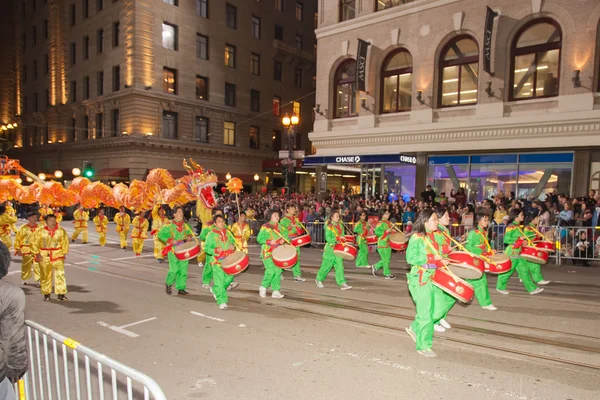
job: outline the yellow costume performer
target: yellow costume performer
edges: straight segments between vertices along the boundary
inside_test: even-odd
[[[14,208],[13,207],[11,202],[7,202],[6,209],[6,213],[11,216],[16,217],[16,212]],[[17,232],[16,223],[11,224],[11,228],[12,232]]]
[[[139,214],[133,219],[132,223],[133,227],[131,235],[132,240],[132,244],[133,250],[136,256],[141,255],[143,249],[144,241],[148,235],[149,221],[142,215],[144,214]]]
[[[248,252],[248,241],[251,234],[251,230],[249,225],[244,221],[240,221],[233,224],[231,229],[234,236],[237,247],[239,248],[247,254]]]
[[[94,217],[93,221],[96,227],[96,231],[98,232],[99,236],[99,242],[100,246],[104,246],[106,243],[106,236],[108,228],[107,227],[108,223],[108,219],[104,214],[102,210],[101,209],[96,217]]]
[[[169,220],[164,214],[164,209],[158,204],[153,207],[152,213],[152,228],[151,235],[153,236],[154,246],[154,256],[160,263],[164,262],[164,257],[162,254],[165,244],[158,239],[158,234],[163,226],[170,224]]]
[[[54,213],[53,209],[46,205],[41,206],[38,211],[39,216],[39,220],[42,227],[43,226],[45,225],[45,217],[50,214],[54,214]],[[61,222],[58,219],[57,220],[57,222]]]
[[[1,207],[5,209],[0,213],[0,239],[7,247],[9,250],[13,244],[11,236],[11,226],[16,223],[17,219],[16,216],[11,216],[6,212],[6,208],[3,206]]]
[[[118,232],[120,237],[120,246],[123,250],[127,248],[127,236],[131,223],[131,219],[129,215],[125,213],[124,209],[122,206],[119,214],[115,215],[114,221],[117,225],[116,228],[116,232]]]
[[[40,282],[40,267],[39,263],[35,261],[31,248],[31,241],[34,233],[40,226],[37,220],[37,213],[30,213],[28,216],[29,223],[21,226],[17,232],[15,242],[14,244],[16,253],[22,255],[22,280],[24,284],[31,278],[33,269],[33,277],[36,282]]]
[[[81,232],[82,234],[82,242],[85,244],[88,240],[88,227],[89,213],[84,210],[83,207],[81,207],[75,211],[73,215],[74,217],[74,221],[75,229],[71,239],[74,243]]]
[[[64,259],[68,252],[69,244],[69,240],[67,232],[56,224],[56,218],[51,215],[46,217],[46,226],[37,229],[33,235],[31,242],[31,250],[40,264],[40,275],[41,291],[46,301],[48,301],[52,292],[52,280],[54,272],[55,290],[59,301],[68,300],[65,296],[67,292],[67,287],[64,268]]]
[[[53,213],[56,217],[56,221],[59,225],[62,222],[63,218],[63,214],[60,210],[59,208],[55,208],[57,209],[53,209]]]

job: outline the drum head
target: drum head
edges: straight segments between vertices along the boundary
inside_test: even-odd
[[[482,277],[484,271],[473,266],[464,263],[460,264],[454,264],[450,263],[447,267],[452,273],[461,278],[466,279],[478,279]]]
[[[440,289],[445,292],[449,295],[455,298],[464,303],[468,303],[471,299],[468,300],[454,291],[453,291],[442,285],[434,281],[432,281],[433,285],[437,286]]]
[[[533,263],[542,265],[548,263],[546,262],[548,261],[543,258],[532,255],[524,254],[522,254],[521,257],[522,258],[528,261]]]
[[[189,250],[197,246],[197,244],[194,240],[194,242],[189,242],[183,243],[177,246],[176,248],[176,252],[184,252]]]
[[[296,248],[293,246],[285,244],[285,245],[278,246],[277,248],[273,250],[273,257],[278,260],[283,261],[290,260],[294,258],[296,256],[297,252]]]
[[[225,264],[225,263],[229,265],[237,263],[243,259],[246,255],[247,254],[241,251],[235,251],[234,253],[228,256],[223,260],[223,264]]]
[[[354,260],[354,256],[352,254],[344,252],[339,251],[335,253],[337,254],[336,255],[345,260],[349,260],[350,261]]]
[[[488,258],[494,263],[500,263],[505,262],[511,258],[507,255],[498,253]]]

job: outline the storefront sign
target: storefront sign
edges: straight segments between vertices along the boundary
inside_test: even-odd
[[[327,172],[325,171],[326,172],[321,172],[319,177],[320,183],[320,191],[321,193],[325,193],[327,190]]]
[[[357,90],[366,91],[366,76],[367,54],[368,48],[371,43],[358,39],[358,45],[356,65],[356,76]]]
[[[406,163],[412,164],[416,164],[417,162],[417,158],[413,156],[405,156],[401,155],[400,157],[400,161]]]
[[[342,164],[395,164],[402,163],[415,165],[417,162],[417,158],[413,156],[394,154],[390,154],[386,155],[364,155],[342,156],[309,156],[304,158],[304,165]]]
[[[494,18],[498,15],[489,7],[487,7],[485,26],[484,39],[484,64],[483,68],[485,72],[492,74],[491,66],[492,46],[493,37],[492,36],[493,32]]]
[[[339,156],[341,157],[336,157],[336,163],[360,163],[360,156]]]

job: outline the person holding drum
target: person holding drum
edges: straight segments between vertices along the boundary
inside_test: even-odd
[[[525,234],[519,225],[524,221],[524,212],[519,208],[513,208],[509,214],[509,218],[505,232],[504,239],[504,244],[507,245],[505,249],[505,254],[511,256],[512,266],[510,271],[499,276],[496,289],[499,293],[506,294],[510,294],[506,289],[508,281],[516,269],[527,291],[532,295],[542,292],[544,288],[539,288],[532,280],[527,261],[520,257],[521,249],[526,240]]]
[[[296,215],[297,215],[298,209],[294,203],[288,203],[287,208],[286,206],[287,214],[281,219],[280,224],[283,230],[287,230],[287,234],[290,239],[305,234],[304,229],[301,224]],[[302,278],[301,274],[300,263],[300,246],[296,246],[298,256],[297,261],[292,268],[293,273],[295,282],[305,282],[307,279]]]
[[[540,220],[541,216],[538,210],[534,210],[529,216],[526,224],[525,225],[524,232],[527,238],[531,241],[535,241],[544,239],[542,236],[538,235],[538,227]],[[528,268],[531,274],[533,282],[539,285],[545,285],[551,282],[546,280],[545,280],[541,272],[541,264],[536,263],[524,260],[527,264]]]
[[[165,252],[168,246],[168,253],[169,269],[166,279],[166,294],[172,295],[172,287],[175,283],[179,295],[186,295],[190,294],[186,291],[188,272],[188,260],[181,260],[176,257],[174,247],[180,244],[193,240],[193,233],[188,225],[183,219],[183,207],[175,207],[174,218],[173,223],[164,225],[158,233],[157,236],[159,240],[167,245]]]
[[[204,289],[208,289],[213,278],[212,265],[212,261],[209,256],[203,251],[198,258],[199,264],[201,263],[200,260],[204,259],[204,267],[202,277],[202,286]],[[202,230],[199,236],[199,240],[203,243],[204,248],[204,243],[208,234],[212,229],[214,222],[209,222],[203,225]],[[215,216],[219,215],[223,215],[223,210],[214,208],[212,211],[213,221]]]
[[[288,240],[287,231],[280,224],[280,218],[278,210],[271,210],[267,215],[269,222],[263,225],[256,239],[258,243],[262,245],[261,254],[261,258],[265,267],[264,277],[259,288],[259,293],[260,297],[266,297],[267,288],[271,287],[273,291],[271,297],[277,299],[285,297],[280,293],[282,269],[277,267],[273,261],[273,250]]]
[[[233,224],[231,230],[235,238],[236,243],[239,248],[248,255],[248,241],[250,237],[251,233],[250,226],[246,222],[246,213],[242,211],[240,214],[237,222]]]
[[[131,220],[130,216],[125,212],[125,207],[121,206],[119,209],[119,213],[114,217],[114,221],[116,225],[116,232],[119,233],[120,239],[120,248],[126,250],[127,248],[127,235],[129,231]]]
[[[164,226],[170,223],[169,219],[165,215],[165,211],[162,205],[156,204],[152,211],[152,227],[151,236],[153,236],[154,248],[154,256],[156,260],[160,263],[164,263],[164,256],[161,254],[165,246],[164,243],[159,240],[157,234],[162,228]]]
[[[466,249],[472,253],[478,255],[490,256],[493,254],[492,249],[487,238],[487,232],[490,222],[489,215],[480,213],[476,215],[476,221],[477,227],[469,232],[465,246]],[[493,311],[498,309],[492,304],[487,281],[485,272],[480,279],[466,279],[466,281],[474,287],[477,300],[482,308]]]
[[[353,232],[356,236],[356,240],[358,247],[358,253],[355,264],[357,268],[373,268],[368,261],[368,253],[369,251],[367,241],[367,237],[369,233],[369,224],[366,218],[367,216],[366,212],[361,211],[359,215],[359,220],[354,226]]]
[[[433,234],[437,244],[439,245],[440,253],[442,257],[447,258],[452,250],[451,246],[452,244],[451,234],[447,227],[450,225],[449,213],[445,207],[436,207],[435,212],[438,218],[438,229]],[[452,327],[446,320],[447,314],[456,302],[455,298],[445,293],[441,296],[436,303],[436,309],[434,313],[434,330],[438,332],[444,332]]]
[[[136,256],[140,256],[143,250],[144,242],[148,235],[149,221],[145,217],[143,212],[138,211],[132,222],[133,228],[131,233],[132,243],[132,247],[134,252]]]
[[[325,231],[325,237],[326,243],[323,255],[323,261],[316,277],[316,285],[320,288],[324,287],[323,282],[332,268],[335,268],[335,279],[341,290],[347,290],[353,288],[347,284],[344,273],[343,259],[334,252],[334,247],[338,244],[342,243],[345,234],[343,225],[340,221],[340,214],[338,210],[333,210],[330,217],[330,220],[326,222],[324,227]]]
[[[100,246],[104,246],[106,243],[106,236],[108,228],[107,229],[108,222],[108,218],[104,214],[104,209],[99,207],[98,213],[93,219],[93,223],[95,224],[97,233],[99,234],[99,242]]]
[[[222,268],[222,261],[236,250],[236,244],[233,235],[229,232],[225,226],[225,220],[223,215],[217,214],[214,218],[210,230],[206,236],[206,240],[204,244],[204,249],[207,255],[207,261],[210,255],[214,285],[210,290],[218,305],[221,310],[227,309],[227,302],[228,300],[227,289],[233,282],[235,275],[229,275],[224,272]]]
[[[393,224],[389,220],[390,214],[389,210],[385,210],[381,216],[381,220],[376,227],[374,231],[378,238],[377,250],[381,258],[379,262],[372,266],[372,272],[373,276],[377,276],[377,271],[382,269],[386,280],[392,280],[397,277],[391,274],[390,266],[392,250],[389,243],[389,236],[394,230]]]

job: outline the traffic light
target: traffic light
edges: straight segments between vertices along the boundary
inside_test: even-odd
[[[93,168],[92,163],[88,161],[84,161],[83,164],[82,172],[83,176],[89,179],[89,178],[93,178],[95,174],[95,172]]]

